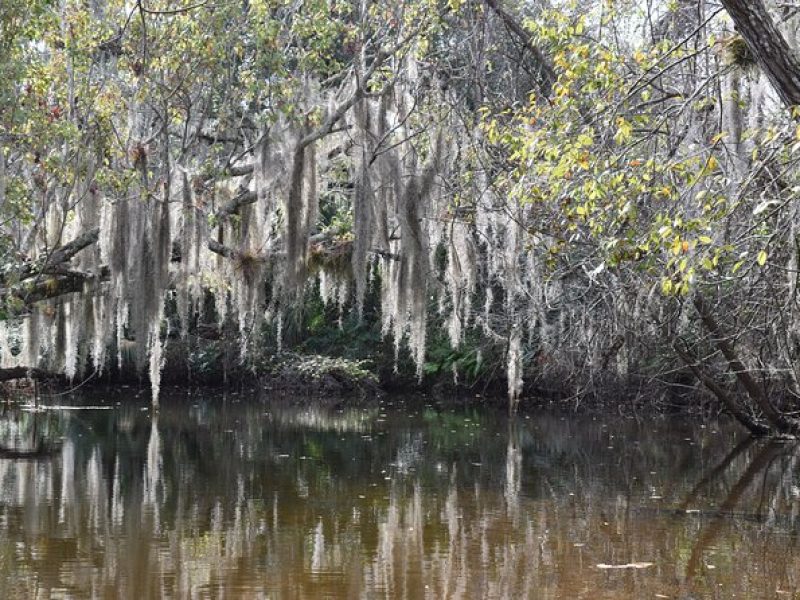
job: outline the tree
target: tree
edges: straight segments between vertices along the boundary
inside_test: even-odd
[[[260,1],[180,4],[142,0],[131,5],[117,0],[100,5],[35,3],[31,27],[4,34],[3,82],[2,240],[3,368],[28,367],[75,377],[87,366],[99,371],[115,360],[148,371],[156,403],[166,344],[199,348],[198,332],[209,329],[235,337],[239,361],[255,361],[268,331],[280,342],[292,316],[316,290],[325,301],[379,322],[397,357],[406,345],[422,378],[430,339],[446,339],[450,353],[502,354],[512,409],[524,391],[558,388],[578,398],[620,385],[651,392],[655,380],[679,389],[703,387],[753,432],[798,432],[790,413],[800,396],[796,207],[798,134],[781,105],[795,105],[795,43],[760,3],[651,3],[645,14],[626,4],[558,2],[550,8],[491,0],[439,3],[422,0],[398,4]],[[30,9],[12,2],[1,18],[14,24]],[[381,310],[364,310],[369,297]]]
[[[794,49],[790,47],[783,35],[776,26],[765,5],[761,0],[744,2],[740,0],[723,0],[722,4],[730,15],[758,63],[767,75],[784,104],[790,107],[800,105],[800,79],[798,75],[800,64]]]
[[[674,43],[667,39],[646,51],[618,46],[615,53],[600,41],[582,39],[583,26],[561,16],[538,31],[558,50],[553,61],[561,70],[552,107],[533,103],[515,118],[511,129],[496,130],[497,119],[489,124],[498,142],[506,144],[516,165],[508,180],[509,190],[540,209],[537,225],[551,235],[548,251],[558,256],[550,271],[570,274],[585,298],[594,298],[592,317],[612,330],[599,339],[609,345],[607,353],[596,346],[592,368],[607,368],[608,357],[636,343],[638,359],[650,362],[664,359],[656,350],[669,344],[698,380],[752,433],[798,433],[798,421],[787,412],[796,402],[796,248],[794,190],[797,144],[794,126],[772,109],[741,39],[714,27],[719,13],[698,16],[691,34]],[[785,54],[774,61],[787,65],[794,57],[767,15],[754,6],[749,24],[771,25],[776,40],[760,40],[760,61],[785,45]],[[592,348],[591,327],[583,324],[576,329],[577,344]],[[791,92],[773,64],[770,76],[785,99]]]
[[[3,292],[8,314],[25,316],[9,326],[27,348],[5,354],[9,362],[43,366],[72,378],[89,357],[97,370],[104,368],[110,338],[119,352],[131,339],[139,368],[148,364],[156,402],[162,364],[164,301],[174,295],[184,333],[208,290],[217,294],[216,312],[223,321],[230,305],[242,330],[243,348],[258,328],[266,300],[264,278],[268,262],[277,283],[269,302],[289,301],[304,281],[312,233],[321,241],[336,234],[316,231],[321,179],[351,153],[355,111],[362,104],[374,105],[383,97],[387,109],[400,110],[413,98],[415,80],[392,71],[414,59],[436,22],[436,8],[423,3],[400,6],[307,3],[300,9],[281,2],[253,2],[243,12],[237,3],[193,4],[111,2],[86,9],[79,3],[42,7],[43,18],[28,40],[10,40],[25,56],[6,55],[8,68],[15,68],[13,102],[33,107],[8,125],[13,146],[4,163],[3,186],[29,215],[6,223],[8,246]],[[394,143],[399,136],[392,131],[379,144]],[[404,175],[416,165],[402,163],[397,174]]]

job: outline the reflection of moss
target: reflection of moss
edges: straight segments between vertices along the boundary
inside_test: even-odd
[[[428,423],[435,424],[447,427],[481,427],[482,414],[476,411],[460,412],[437,411],[431,408],[426,408],[422,414],[423,420]]]
[[[32,412],[8,409],[0,415],[0,446],[10,449],[21,450],[32,450],[36,448],[50,448],[57,447],[65,431],[66,419],[56,414],[52,411],[41,412],[37,411]]]
[[[284,427],[294,427],[323,432],[328,431],[340,433],[348,432],[353,433],[369,432],[380,412],[377,407],[354,409],[332,410],[328,408],[311,406],[299,408],[295,406],[276,406],[271,409],[271,421]]]
[[[221,593],[239,582],[238,574],[258,573],[274,587],[308,574],[308,558],[317,548],[326,568],[345,573],[391,547],[400,561],[413,546],[426,552],[404,563],[414,569],[423,564],[433,578],[453,568],[447,547],[481,552],[485,546],[491,558],[516,547],[514,560],[538,565],[543,547],[562,565],[576,565],[578,559],[633,561],[657,559],[682,574],[698,540],[715,523],[715,510],[694,516],[670,510],[664,503],[682,499],[729,450],[730,435],[671,420],[645,421],[610,419],[608,424],[585,418],[541,415],[533,420],[508,421],[505,412],[484,409],[444,411],[425,403],[394,399],[359,410],[325,406],[316,409],[285,407],[283,402],[250,402],[192,397],[190,404],[182,394],[164,399],[158,422],[164,494],[159,496],[159,521],[134,510],[124,510],[119,523],[105,510],[76,530],[77,541],[37,543],[35,555],[14,545],[31,530],[24,523],[52,524],[56,536],[62,530],[48,501],[5,508],[0,546],[0,586],[8,597],[28,597],[34,578],[42,572],[73,574],[90,551],[98,560],[124,561],[132,532],[142,532],[132,543],[177,541],[180,573],[198,589]],[[148,413],[130,405],[111,411],[55,413],[74,450],[76,501],[91,500],[101,507],[110,487],[82,485],[100,469],[125,506],[140,506],[152,423]],[[702,562],[695,581],[712,590],[756,551],[791,529],[725,512],[721,526],[702,554]],[[749,462],[740,459],[717,482],[709,480],[695,506],[713,508]],[[158,551],[142,564],[158,585],[175,577],[175,554]],[[743,510],[763,506],[762,492],[784,479],[779,460],[763,485],[749,485],[740,506]],[[59,462],[37,475],[56,484],[27,486],[25,494],[60,493]],[[504,487],[510,447],[522,455],[519,490]],[[676,487],[662,502],[645,501],[651,485]],[[415,451],[410,470],[399,469],[398,459],[408,447]],[[781,495],[775,505],[778,518],[791,509],[791,496]],[[523,526],[519,528],[508,510],[511,492]],[[630,574],[598,574],[608,586]],[[766,555],[782,570],[785,552]],[[320,586],[304,589],[304,597],[320,597]],[[325,544],[308,544],[318,527]],[[706,442],[694,448],[685,443],[686,437]],[[369,430],[358,425],[369,418]],[[94,513],[82,509],[82,520]]]

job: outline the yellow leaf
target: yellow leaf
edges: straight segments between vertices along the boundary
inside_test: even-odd
[[[712,137],[711,142],[713,144],[715,144],[724,138],[727,134],[727,132],[721,132]]]
[[[614,137],[615,141],[620,145],[629,140],[632,134],[632,125],[622,117],[617,117],[617,125],[618,129]]]
[[[767,256],[767,251],[764,250],[760,251],[757,257],[757,262],[760,266],[764,266],[767,260],[768,254]]]

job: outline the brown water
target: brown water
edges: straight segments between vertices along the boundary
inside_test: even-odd
[[[720,423],[696,424],[666,419],[639,422],[617,417],[606,421],[543,415],[509,421],[502,413],[485,410],[442,410],[430,405],[389,402],[363,409],[293,408],[283,403],[182,399],[168,401],[156,420],[143,405],[116,406],[111,410],[0,410],[0,598],[482,598],[800,598],[800,555],[798,525],[800,509],[800,455],[794,446],[744,442],[737,429]]]

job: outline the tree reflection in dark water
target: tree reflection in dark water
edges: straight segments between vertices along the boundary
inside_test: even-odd
[[[385,403],[362,408],[298,407],[263,400],[239,403],[185,399],[165,402],[158,418],[130,402],[111,410],[25,412],[7,409],[0,417],[0,448],[55,449],[31,461],[0,454],[0,597],[245,598],[389,597],[394,598],[673,598],[792,597],[800,592],[798,448],[791,445],[744,441],[725,423],[701,425],[666,419],[643,422],[547,416],[508,420],[504,413],[487,410],[441,410],[419,403]]]
[[[0,458],[20,460],[36,460],[48,458],[58,451],[60,442],[54,430],[58,425],[58,420],[40,411],[23,412],[14,408],[10,403],[0,403]]]

